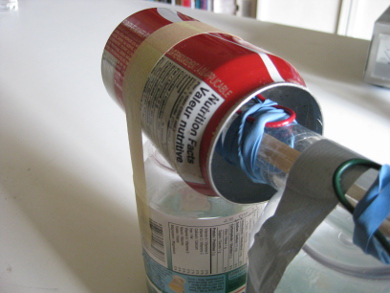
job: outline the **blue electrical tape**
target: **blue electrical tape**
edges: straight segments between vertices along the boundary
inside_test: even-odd
[[[266,183],[256,166],[257,154],[260,147],[262,138],[264,134],[265,127],[267,123],[286,119],[289,115],[282,109],[274,108],[278,104],[270,100],[260,101],[256,99],[257,103],[252,104],[248,109],[244,110],[238,118],[233,121],[226,133],[218,142],[216,149],[218,153],[224,157],[229,162],[233,164],[238,164],[250,179],[256,183]],[[253,117],[253,122],[248,122],[248,117]]]
[[[390,214],[390,165],[383,165],[380,170],[378,177],[373,185],[369,190],[362,200],[360,200],[354,210],[353,215],[355,226],[353,241],[357,245],[365,252],[377,258],[383,263],[390,264],[390,254],[375,236],[375,233],[382,223]]]

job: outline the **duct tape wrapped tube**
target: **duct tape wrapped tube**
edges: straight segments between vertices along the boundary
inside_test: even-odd
[[[249,252],[249,275],[248,292],[274,292],[280,280],[288,265],[301,249],[306,241],[317,227],[335,207],[338,203],[337,197],[335,196],[332,181],[334,173],[343,162],[352,158],[361,158],[361,156],[329,140],[322,140],[313,144],[300,155],[291,169],[283,195],[274,215],[267,220],[255,236],[254,244]],[[347,171],[342,180],[343,187],[350,187],[367,168],[362,166]]]

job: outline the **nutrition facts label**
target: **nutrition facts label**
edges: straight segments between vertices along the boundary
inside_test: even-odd
[[[163,153],[167,155],[171,164],[183,177],[188,182],[203,184],[204,182],[200,167],[200,147],[205,128],[213,114],[225,100],[220,95],[206,83],[167,57],[162,57],[160,61],[154,67],[146,83],[143,94],[142,101],[142,119],[143,123],[142,127],[147,134],[152,137],[157,146]]]
[[[258,206],[253,206],[240,213],[227,217],[204,219],[195,221],[190,219],[169,217],[163,215],[156,211],[153,212],[150,221],[152,236],[151,246],[147,249],[153,258],[175,272],[186,274],[204,276],[225,273],[245,265],[247,261],[247,255],[249,243],[249,236],[258,218],[261,211]]]
[[[247,263],[247,257],[248,235],[253,227],[255,215],[249,215],[242,218],[236,218],[226,219],[227,223],[221,225],[204,227],[188,226],[171,223],[169,225],[171,249],[172,261],[173,270],[181,273],[195,275],[204,275],[224,273],[233,270]]]
[[[175,293],[179,292],[200,293],[224,293],[228,292],[241,293],[245,292],[247,268],[247,255],[249,247],[249,238],[262,210],[262,205],[253,205],[240,212],[230,216],[191,219],[191,218],[171,216],[152,209],[150,216],[150,225],[152,233],[150,242],[144,241],[144,257],[147,274],[151,283],[155,288],[153,292]]]

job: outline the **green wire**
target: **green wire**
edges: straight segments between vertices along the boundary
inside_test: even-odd
[[[378,170],[381,168],[381,165],[366,159],[354,158],[356,159],[351,159],[341,164],[336,170],[333,176],[333,185],[336,195],[343,206],[353,215],[355,209],[346,198],[343,190],[341,186],[341,179],[346,170],[357,165],[369,167]],[[373,234],[381,244],[384,247],[388,254],[390,254],[390,245],[385,236],[378,230]]]

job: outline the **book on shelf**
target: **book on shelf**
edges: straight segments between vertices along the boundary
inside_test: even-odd
[[[151,1],[171,4],[173,5],[187,7],[195,9],[200,9],[210,11],[217,13],[227,14],[255,18],[256,16],[256,10],[257,0],[148,0]]]

